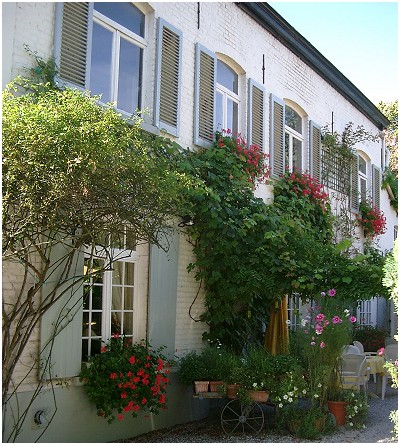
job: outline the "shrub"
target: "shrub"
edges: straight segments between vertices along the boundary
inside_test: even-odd
[[[382,329],[372,326],[357,326],[354,331],[353,336],[353,340],[356,340],[362,343],[365,351],[375,352],[379,349],[385,347],[385,342],[386,332]]]

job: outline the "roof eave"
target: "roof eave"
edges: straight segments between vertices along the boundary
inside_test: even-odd
[[[284,45],[288,48],[317,73],[364,115],[382,131],[391,123],[366,96],[351,82],[309,42],[285,20],[270,6],[266,3],[250,2],[238,2],[237,5],[269,32]]]

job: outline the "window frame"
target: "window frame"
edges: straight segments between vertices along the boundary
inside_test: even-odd
[[[143,75],[145,54],[144,53],[147,47],[146,30],[146,25],[147,21],[146,14],[142,11],[145,17],[144,34],[144,38],[111,19],[98,11],[93,7],[91,31],[91,43],[93,34],[93,24],[98,24],[112,33],[111,73],[110,74],[110,102],[115,103],[116,110],[124,115],[132,115],[135,111],[131,112],[118,108],[118,92],[120,51],[121,39],[124,39],[141,49],[141,54],[139,63],[140,67],[139,74],[140,78],[139,82],[138,103],[138,109],[141,109],[143,104]],[[87,71],[87,78],[86,82],[90,90],[91,88],[90,81],[91,69]],[[90,57],[87,63],[91,68],[92,62],[92,52],[90,52]],[[103,104],[107,103],[100,99],[99,103]]]
[[[285,135],[284,146],[285,166],[291,172],[295,169],[298,171],[304,171],[305,143],[305,116],[298,110],[296,106],[289,104],[285,102],[285,127],[284,131]],[[286,114],[288,107],[292,110],[300,117],[301,121],[301,125],[302,133],[300,133],[288,125],[286,123]],[[300,141],[301,145],[301,165],[299,169],[293,165],[294,151],[294,140]],[[286,157],[286,135],[289,139],[287,158]],[[286,159],[289,161],[286,164]]]
[[[216,84],[215,88],[216,100],[216,104],[218,101],[218,94],[222,94],[222,121],[221,128],[218,127],[217,116],[216,117],[216,131],[229,130],[234,134],[240,134],[240,107],[241,103],[240,98],[240,74],[231,66],[220,58],[217,58],[216,69]],[[218,82],[218,62],[220,62],[227,66],[237,77],[238,92],[236,93]],[[237,129],[229,128],[228,125],[228,101],[230,100],[237,105],[237,114],[236,118],[237,124]],[[215,111],[217,115],[217,104]]]
[[[118,312],[132,312],[132,334],[121,333],[128,338],[132,338],[132,341],[138,341],[138,319],[139,314],[138,307],[139,303],[138,298],[138,267],[139,255],[136,249],[134,250],[108,247],[106,248],[97,245],[92,248],[87,246],[83,249],[84,257],[84,263],[88,258],[93,261],[97,259],[104,261],[103,266],[103,271],[101,274],[102,282],[101,286],[102,290],[102,302],[101,309],[92,310],[94,308],[82,309],[81,333],[82,355],[82,361],[86,361],[83,357],[83,344],[84,340],[88,340],[88,357],[92,356],[90,340],[99,338],[101,343],[108,341],[115,332],[111,332],[111,318],[113,311],[112,304],[113,290],[114,286],[113,281],[113,265],[117,263],[130,263],[135,265],[133,275],[133,284],[127,287],[133,287],[133,300],[132,309],[128,310],[122,310]],[[101,328],[101,336],[83,335],[85,313],[89,313],[89,322],[94,312],[102,313]],[[87,286],[83,284],[84,295],[85,293],[85,287],[93,288],[93,284]],[[126,283],[122,283],[119,286],[125,287]],[[124,233],[124,243],[126,238]]]

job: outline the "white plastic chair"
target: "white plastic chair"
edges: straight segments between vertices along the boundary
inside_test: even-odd
[[[367,399],[367,386],[370,375],[369,371],[370,369],[367,365],[367,361],[365,355],[357,354],[345,354],[341,356],[341,367],[340,374],[341,386],[345,389],[350,389],[357,388],[357,391],[360,391],[360,387],[363,386],[365,398]]]
[[[342,354],[342,355],[349,354],[356,354],[360,355],[361,354],[359,349],[357,346],[351,345],[346,345],[343,347]],[[363,353],[362,355],[364,356]]]
[[[361,342],[357,341],[353,341],[353,344],[359,349],[360,353],[365,355],[368,359],[368,356],[376,356],[377,354],[377,352],[365,352],[364,349],[363,345]],[[375,384],[376,382],[376,374],[374,373],[372,374],[374,382]]]
[[[385,347],[383,355],[386,361],[394,362],[399,359],[398,358],[398,345],[393,343],[394,344],[387,344]],[[386,386],[388,381],[391,377],[388,371],[389,370],[385,370],[385,375],[381,376],[382,382],[382,395],[381,397],[383,401],[384,399],[386,390]]]

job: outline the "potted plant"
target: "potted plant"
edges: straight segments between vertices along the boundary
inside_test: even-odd
[[[309,387],[309,393],[313,406],[323,411],[329,395],[337,394],[339,389],[339,371],[341,354],[344,346],[351,343],[353,324],[357,321],[347,308],[343,308],[343,304],[336,294],[336,289],[331,289],[326,292],[321,292],[317,302],[308,310],[308,314],[301,322],[304,329],[301,334],[302,340],[302,350],[308,370],[306,376]]]
[[[90,359],[88,363],[84,363],[80,375],[80,381],[84,382],[84,388],[90,400],[95,403],[98,415],[106,419],[108,423],[112,423],[115,419],[122,420],[127,413],[136,418],[139,411],[148,412],[158,414],[159,410],[166,408],[166,390],[169,379],[170,365],[162,352],[165,347],[153,348],[144,340],[133,344],[130,340],[126,341],[116,333],[102,349],[102,353]]]
[[[196,394],[203,393],[208,391],[209,381],[207,378],[207,369],[202,357],[202,355],[193,350],[178,359],[178,364],[179,380],[183,383],[187,385],[194,385],[194,389]]]

